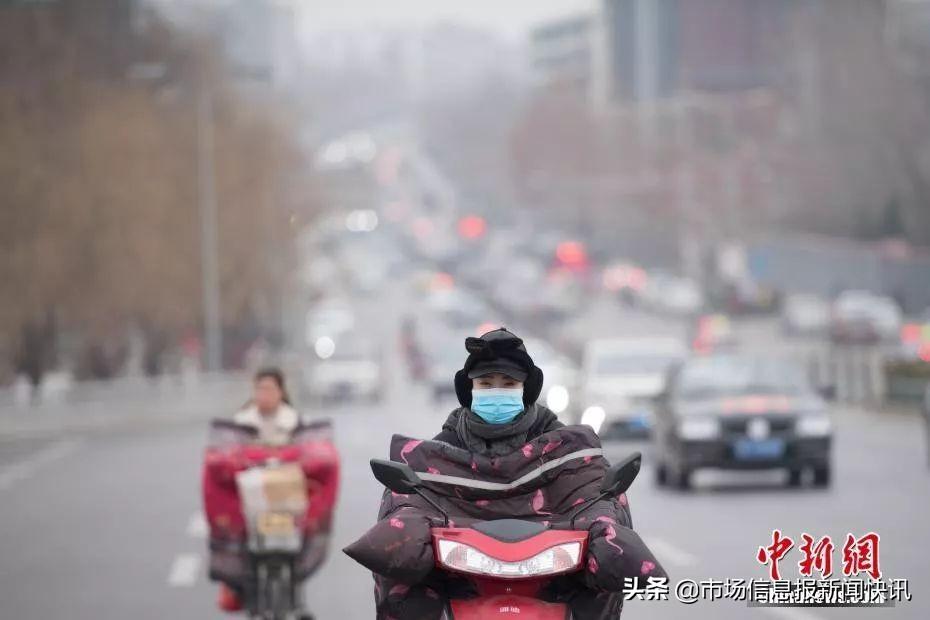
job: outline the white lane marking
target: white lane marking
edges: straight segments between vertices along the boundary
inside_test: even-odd
[[[179,554],[174,560],[171,566],[167,580],[168,585],[172,587],[192,587],[196,582],[199,575],[201,560],[197,554]]]
[[[688,567],[698,565],[698,558],[690,553],[663,539],[651,537],[644,541],[660,562],[667,561],[672,564],[682,567]]]
[[[197,512],[192,514],[187,525],[186,532],[189,537],[197,539],[206,539],[208,532],[208,525],[203,513]]]
[[[36,452],[27,458],[12,465],[0,471],[0,490],[7,490],[17,483],[27,479],[40,469],[71,454],[81,445],[82,441],[77,439],[63,440]]]
[[[771,615],[784,620],[821,620],[821,617],[803,608],[791,607],[760,607],[759,609]]]

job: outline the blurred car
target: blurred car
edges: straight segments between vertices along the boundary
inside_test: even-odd
[[[812,387],[800,365],[787,361],[759,356],[723,355],[691,359],[671,373],[666,389],[657,402],[654,438],[657,483],[685,489],[691,485],[692,473],[701,468],[736,469],[740,470],[788,468],[790,485],[800,484],[803,470],[812,470],[814,486],[828,486],[831,474],[832,425],[824,402]]]
[[[324,301],[308,312],[305,321],[305,341],[308,346],[313,347],[317,346],[321,339],[328,339],[332,340],[351,330],[355,324],[355,317],[351,309],[346,303],[339,301]]]
[[[388,279],[388,271],[390,264],[386,257],[382,258],[380,251],[376,252],[370,249],[366,250],[355,248],[351,251],[344,251],[339,259],[348,282],[355,293],[362,295],[373,295],[380,291]]]
[[[690,340],[692,352],[698,355],[706,355],[735,348],[737,341],[736,334],[731,321],[727,315],[717,313],[698,316],[692,326]]]
[[[385,386],[381,351],[373,342],[356,335],[346,335],[333,339],[328,339],[315,347],[315,359],[305,366],[303,385],[307,396],[325,402],[340,402],[361,399],[378,402],[382,399]]]
[[[537,294],[532,297],[537,303],[532,312],[532,318],[547,321],[555,321],[562,320],[578,311],[583,303],[585,292],[580,282],[575,278],[566,274],[554,274],[545,280]]]
[[[822,336],[828,333],[830,325],[830,306],[827,301],[815,295],[803,294],[794,294],[787,297],[783,302],[781,320],[783,333],[790,336]]]
[[[500,265],[489,275],[494,279],[494,284],[490,290],[491,302],[511,317],[522,318],[533,318],[540,306],[540,300],[542,296],[542,287],[545,281],[545,270],[535,261],[526,257],[514,259]]]
[[[743,277],[729,284],[726,288],[726,297],[725,301],[727,311],[733,314],[771,313],[777,309],[779,298],[778,292],[771,287],[763,285],[748,277]]]
[[[645,337],[602,340],[588,342],[583,356],[581,393],[579,403],[580,423],[590,425],[602,438],[648,438],[652,425],[653,399],[663,391],[668,369],[686,358],[687,349],[679,339],[667,337]]]
[[[534,318],[540,306],[539,301],[540,290],[538,284],[519,279],[511,279],[505,275],[495,284],[491,292],[492,303],[511,320],[515,319],[530,320]]]
[[[889,297],[877,295],[867,291],[845,291],[837,298],[833,305],[830,333],[834,342],[845,344],[873,344],[895,340],[899,337],[902,321],[901,311],[896,302]]]
[[[480,296],[470,291],[459,288],[441,288],[430,293],[427,299],[427,308],[450,327],[456,330],[466,330],[470,331],[482,323],[491,322],[497,318],[496,314]]]
[[[542,396],[542,400],[547,407],[558,415],[568,411],[577,395],[579,372],[578,366],[566,356],[559,353],[545,341],[533,339],[524,339],[524,343],[535,364],[543,371],[544,381]]]
[[[701,311],[705,304],[704,296],[697,282],[688,278],[680,277],[659,271],[651,274],[642,290],[641,299],[643,305],[649,309],[659,313],[683,316],[694,315]]]
[[[604,268],[602,272],[602,285],[605,290],[618,296],[624,303],[633,304],[646,286],[648,280],[648,276],[645,270],[631,263],[613,263]]]
[[[454,378],[456,373],[462,368],[467,354],[464,350],[460,339],[448,339],[437,341],[431,338],[431,342],[436,342],[427,353],[427,378],[433,401],[437,403],[446,399],[455,398]]]
[[[340,277],[339,269],[337,263],[333,260],[325,256],[317,256],[311,260],[307,260],[300,272],[301,281],[308,289],[321,292],[328,290],[336,284]]]

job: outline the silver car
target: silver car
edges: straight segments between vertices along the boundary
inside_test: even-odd
[[[559,353],[545,341],[533,339],[524,339],[524,343],[528,352],[537,366],[543,371],[544,379],[543,391],[540,400],[551,410],[559,416],[568,413],[578,396],[579,368],[566,356]]]
[[[589,425],[604,438],[644,438],[649,436],[653,423],[653,401],[664,389],[667,372],[671,366],[684,360],[688,349],[680,339],[668,337],[643,337],[590,341],[586,347],[583,358],[581,395],[578,409],[581,423]]]
[[[361,399],[377,402],[381,400],[384,390],[383,368],[381,351],[374,344],[364,339],[348,335],[328,340],[323,347],[319,342],[315,349],[315,359],[304,368],[304,385],[307,396],[325,402],[340,402]]]

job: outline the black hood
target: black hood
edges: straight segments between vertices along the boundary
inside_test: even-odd
[[[470,408],[471,402],[472,381],[468,375],[477,364],[503,358],[518,365],[526,374],[523,396],[524,405],[528,407],[534,404],[539,397],[543,386],[543,371],[536,366],[519,337],[502,327],[488,332],[478,338],[470,337],[465,339],[465,348],[469,354],[462,369],[456,373],[454,382],[457,398],[463,407]]]

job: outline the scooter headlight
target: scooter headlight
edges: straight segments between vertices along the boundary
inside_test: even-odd
[[[515,562],[502,561],[487,555],[470,546],[447,539],[439,539],[438,544],[439,558],[442,565],[456,571],[508,579],[515,579],[564,573],[573,570],[578,567],[581,556],[581,544],[577,542],[565,543],[551,547],[530,558]]]

